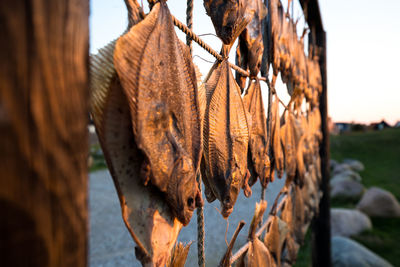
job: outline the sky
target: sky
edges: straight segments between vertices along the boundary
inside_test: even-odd
[[[327,36],[328,107],[330,115],[335,122],[356,122],[367,123],[379,121],[383,119],[392,124],[400,120],[400,82],[396,80],[400,75],[400,0],[384,0],[380,1],[366,0],[319,0],[322,19]],[[124,0],[91,0],[90,29],[90,52],[95,53],[100,48],[123,33],[127,26],[127,15]],[[194,0],[194,15],[193,20],[194,32],[198,34],[215,33],[211,20],[206,14],[201,0]],[[198,46],[194,45],[193,60],[199,67],[204,76],[213,64],[214,58]],[[185,22],[186,1],[180,0],[168,0],[168,5],[172,14],[181,21]],[[216,50],[220,51],[221,41],[212,34],[200,37]],[[278,96],[285,102],[290,101],[283,84],[277,83]],[[299,10],[299,3],[295,0],[294,16],[303,19]],[[266,86],[262,85],[264,101],[267,104],[267,93]],[[230,53],[230,61],[234,62],[235,45]],[[177,30],[178,35],[183,41],[184,35]],[[143,0],[145,9],[147,13],[147,1]],[[304,24],[299,22],[299,33]],[[281,0],[286,6],[286,0]]]

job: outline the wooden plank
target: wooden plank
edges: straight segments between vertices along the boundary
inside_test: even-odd
[[[299,0],[303,10],[303,12],[307,22],[310,26],[315,27],[316,31],[320,32],[324,31],[324,29],[321,16],[320,11],[318,0]]]
[[[1,266],[87,266],[87,233],[88,229],[87,206],[87,166],[88,144],[87,140],[88,96],[88,26],[89,0],[59,0],[55,1],[37,0],[1,0],[0,5],[0,143],[0,250]]]
[[[319,212],[314,219],[312,226],[313,230],[312,239],[312,264],[314,267],[321,266],[331,267],[331,238],[330,215],[330,192],[329,187],[330,171],[329,167],[330,153],[329,141],[328,118],[327,82],[326,50],[326,33],[320,30],[316,32],[316,43],[318,47],[322,48],[319,61],[319,65],[320,65],[323,90],[319,100],[320,106],[319,105],[322,121],[322,129],[323,139],[320,148],[321,167],[322,177],[321,186],[320,188],[323,193],[319,206]]]

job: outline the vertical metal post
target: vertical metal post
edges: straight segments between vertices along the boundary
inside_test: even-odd
[[[319,61],[321,73],[323,89],[319,99],[320,107],[319,105],[322,121],[321,129],[322,128],[323,139],[320,148],[321,167],[322,179],[320,187],[323,193],[319,206],[319,212],[314,219],[312,227],[313,232],[312,235],[312,267],[331,267],[331,238],[330,215],[330,203],[329,180],[330,176],[329,163],[330,155],[329,142],[328,119],[327,85],[326,53],[326,33],[321,28],[316,34],[316,43],[318,47],[322,49]]]

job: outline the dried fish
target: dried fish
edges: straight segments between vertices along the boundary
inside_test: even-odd
[[[244,220],[240,221],[235,231],[229,244],[226,252],[225,253],[218,266],[221,267],[230,267],[231,265],[230,261],[234,244],[240,231],[243,227],[245,224]]]
[[[188,254],[192,242],[186,245],[184,245],[180,242],[176,244],[172,252],[172,254],[168,264],[167,267],[184,267]]]
[[[290,264],[292,264],[295,262],[297,255],[297,251],[299,247],[299,246],[296,242],[293,237],[294,233],[294,228],[296,227],[295,222],[293,216],[294,211],[293,204],[293,198],[291,190],[288,190],[287,195],[287,196],[284,207],[281,213],[281,217],[283,221],[287,224],[289,230],[286,236],[282,256],[283,259]]]
[[[257,179],[257,175],[260,179],[260,183],[264,185],[268,182],[270,171],[270,162],[268,154],[268,141],[266,119],[260,84],[258,80],[254,81],[251,81],[249,86],[243,99],[244,104],[246,109],[250,114],[251,119],[250,136],[249,153],[252,160],[248,162],[254,170],[255,177],[252,178],[251,186]]]
[[[100,50],[98,55],[92,57],[91,64],[91,88],[92,92],[91,101],[91,112],[103,151],[120,200],[122,215],[125,224],[137,245],[136,255],[142,264],[153,263],[166,264],[173,246],[176,241],[182,225],[174,216],[170,208],[158,191],[151,187],[144,186],[139,176],[141,165],[144,160],[142,153],[138,149],[133,136],[131,119],[129,107],[112,63],[114,43],[111,44]]]
[[[287,74],[290,67],[291,59],[290,60],[289,41],[290,37],[289,37],[291,30],[290,20],[286,18],[286,15],[282,8],[278,8],[278,16],[281,21],[281,26],[280,31],[278,37],[277,44],[279,47],[279,51],[280,63],[279,70],[281,71],[282,79],[285,83],[287,81],[286,78],[286,74]]]
[[[149,181],[165,194],[166,200],[170,205],[176,216],[184,225],[188,224],[196,206],[202,205],[201,195],[197,186],[196,176],[200,162],[200,155],[202,146],[200,112],[199,108],[196,76],[189,52],[184,44],[177,38],[171,16],[165,1],[161,1],[154,4],[153,8],[143,21],[132,27],[128,32],[118,39],[114,55],[114,63],[130,107],[133,131],[137,145],[145,157],[145,161],[142,165],[141,170],[145,185]]]
[[[210,16],[212,21],[218,37],[222,40],[225,45],[231,45],[251,20],[254,14],[254,10],[250,9],[248,3],[250,2],[246,0],[204,0],[204,6],[208,15]]]
[[[247,156],[249,137],[248,123],[245,109],[240,94],[240,90],[233,77],[227,59],[222,62],[214,65],[206,82],[207,106],[205,113],[204,126],[204,163],[205,167],[203,179],[209,193],[213,193],[214,197],[206,200],[220,199],[222,207],[222,213],[223,217],[228,217],[233,210],[239,191],[243,186],[246,195],[249,196],[251,191],[247,183],[250,175],[247,169]]]
[[[267,206],[267,201],[261,201],[260,203],[256,203],[255,213],[254,214],[249,231],[248,239],[250,241],[248,249],[240,258],[237,265],[239,267],[259,267],[266,266],[264,267],[274,266],[274,261],[272,255],[264,244],[259,238],[255,236],[257,226],[261,220]]]
[[[282,5],[280,0],[268,0],[268,14],[264,20],[264,37],[263,35],[264,50],[262,64],[261,68],[261,72],[264,77],[268,74],[269,66],[272,63],[273,71],[273,79],[271,83],[273,85],[275,85],[276,78],[278,74],[280,66],[280,47],[278,44],[279,35],[281,31],[282,26],[283,12]]]
[[[294,224],[293,231],[296,243],[301,244],[304,242],[304,238],[305,232],[303,232],[303,226],[305,222],[305,218],[304,203],[303,196],[299,187],[300,186],[295,186],[293,192],[295,201],[293,202],[294,208]]]
[[[264,46],[262,38],[262,22],[267,13],[266,7],[261,0],[253,0],[255,1],[250,1],[249,6],[250,9],[254,10],[254,15],[252,20],[242,32],[239,36],[237,49],[236,52],[236,64],[240,66],[242,69],[249,70],[251,77],[256,77],[260,70]],[[242,76],[240,73],[236,72],[236,80],[242,90],[245,88],[246,77]]]
[[[286,110],[283,115],[284,120],[284,124],[281,128],[281,138],[283,146],[284,151],[284,155],[286,175],[286,186],[290,185],[294,179],[296,174],[296,149],[297,149],[295,140],[294,117],[291,110]]]
[[[272,214],[272,218],[270,223],[267,229],[267,232],[264,238],[264,243],[267,248],[270,252],[271,254],[274,258],[277,266],[280,267],[281,265],[281,253],[284,243],[286,237],[288,233],[289,229],[286,223],[279,218],[278,216]]]
[[[276,94],[275,95],[273,102],[271,112],[272,110],[272,116],[273,122],[272,120],[271,142],[273,154],[273,163],[275,164],[273,166],[271,162],[271,168],[275,166],[279,178],[283,177],[284,167],[284,158],[281,141],[281,135],[280,130],[281,126],[280,122],[279,105],[279,100]]]
[[[298,251],[300,246],[295,241],[293,237],[288,234],[285,241],[283,250],[282,252],[283,266],[291,266],[296,262],[297,256]]]
[[[115,40],[100,50],[98,54],[91,57],[90,63],[91,83],[91,112],[102,149],[119,197],[123,219],[136,244],[136,255],[142,264],[165,265],[170,255],[171,250],[176,241],[182,225],[174,216],[170,208],[157,190],[149,186],[145,188],[139,176],[141,165],[144,158],[137,146],[133,135],[131,118],[128,104],[113,64],[113,57]],[[127,2],[129,13],[129,19],[131,26],[142,19],[142,13],[137,2],[133,0]]]

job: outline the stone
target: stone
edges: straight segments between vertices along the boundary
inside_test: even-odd
[[[332,159],[330,159],[330,169],[332,170],[339,164],[336,160]]]
[[[365,171],[364,170],[365,168],[363,163],[357,160],[353,159],[347,159],[343,160],[343,163],[347,164],[351,169],[357,172]]]
[[[384,259],[374,253],[365,247],[358,243],[348,238],[339,236],[334,236],[331,241],[332,261],[332,267],[351,267],[355,266],[370,267],[392,267],[392,265]]]
[[[357,209],[361,210],[366,214],[370,216],[377,217],[400,217],[400,204],[392,193],[383,189],[376,187],[372,187],[366,191],[360,201],[357,205]]]
[[[351,170],[346,170],[342,172],[335,175],[331,177],[330,182],[331,186],[335,183],[337,182],[346,180],[347,181],[354,181],[361,182],[362,178],[361,177],[358,173]]]
[[[332,183],[331,190],[331,197],[334,198],[347,198],[356,199],[358,200],[362,195],[364,191],[364,189],[363,185],[356,181],[350,180],[339,180],[339,181]]]
[[[357,210],[353,209],[333,208],[331,211],[331,232],[332,236],[338,236],[336,235],[348,237],[353,236],[359,234],[364,231],[372,229],[372,225],[371,221],[368,216],[361,212]]]
[[[345,163],[340,163],[342,164],[337,164],[333,169],[331,173],[331,176],[334,176],[338,174],[348,170],[352,170],[352,169],[349,165]]]

